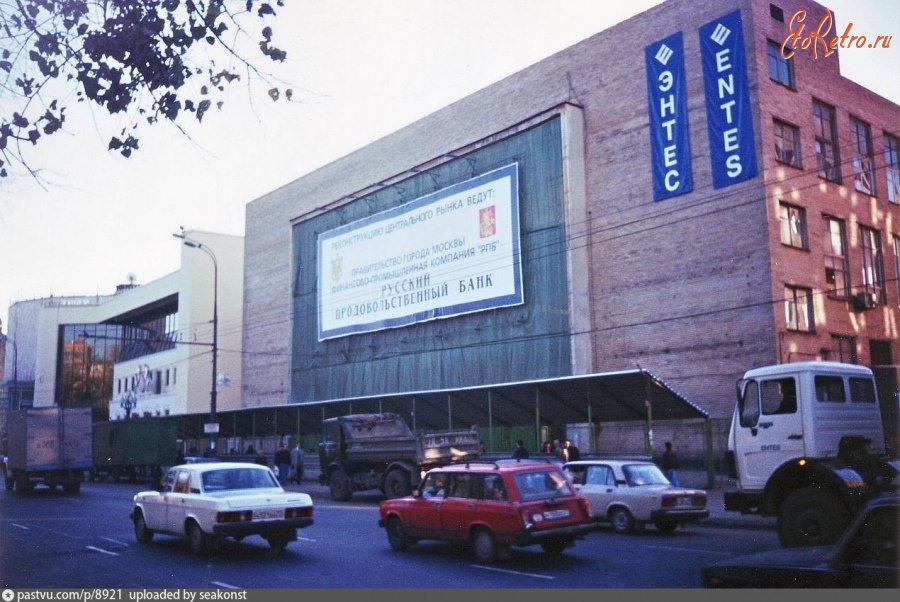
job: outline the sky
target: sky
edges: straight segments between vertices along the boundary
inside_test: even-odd
[[[185,124],[188,137],[167,123],[144,129],[140,150],[128,159],[106,151],[106,142],[122,125],[83,104],[70,107],[65,131],[37,144],[30,162],[44,169],[44,185],[23,174],[0,180],[0,319],[6,333],[8,306],[18,301],[53,296],[111,294],[132,275],[142,285],[179,270],[181,246],[172,236],[180,228],[243,235],[247,203],[486,86],[655,5],[659,0],[602,1],[594,0],[334,0],[323,2],[287,1],[272,23],[276,45],[286,50],[289,58],[281,65],[263,64],[274,76],[291,83],[295,100],[271,102],[262,87],[249,92],[244,85],[233,86],[223,111],[209,111],[202,125]],[[855,35],[893,35],[890,48],[840,50],[842,74],[900,105],[900,0],[822,0],[834,13],[841,32],[849,22]]]

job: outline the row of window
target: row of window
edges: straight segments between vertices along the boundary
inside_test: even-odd
[[[848,251],[846,221],[824,214],[823,219],[823,248],[825,260],[825,272],[826,292],[833,297],[847,299],[851,294],[851,280]],[[866,301],[872,305],[886,302],[884,264],[880,231],[860,224],[859,234],[862,269],[860,275],[860,283],[865,293],[871,297]],[[782,202],[779,207],[780,211],[780,228],[782,244],[804,250],[809,250],[806,210],[801,207]],[[893,235],[893,251],[895,267],[895,273],[900,274],[900,237]]]
[[[836,112],[834,107],[818,100],[813,100],[812,109],[814,128],[816,162],[819,177],[838,183],[842,182],[840,151],[837,129]],[[850,145],[853,185],[855,190],[872,196],[876,195],[874,159],[875,154],[870,123],[850,115]],[[777,119],[774,122],[774,138],[776,158],[779,162],[802,169],[799,127]],[[900,203],[900,138],[887,132],[883,132],[883,151],[886,168],[887,198],[891,203]],[[768,62],[770,79],[794,89],[793,62],[782,56],[780,43],[768,41]]]
[[[823,240],[824,250],[825,290],[830,297],[850,300],[852,288],[845,221],[825,214],[823,218],[824,232]],[[884,262],[880,231],[860,225],[859,230],[861,261],[860,284],[862,289],[856,301],[867,308],[886,303]],[[814,332],[815,324],[811,288],[792,286],[785,286],[785,313],[788,329],[797,331]],[[805,209],[785,203],[780,204],[781,242],[792,247],[808,249],[808,239],[806,213]],[[900,274],[900,236],[892,235],[892,242],[895,274]],[[900,293],[900,278],[895,281]]]
[[[164,389],[176,383],[177,372],[177,368],[165,369],[165,371],[159,370],[154,372],[145,367],[130,377],[120,378],[116,380],[116,394],[119,395],[123,393],[133,392],[138,395],[155,394],[161,394]]]

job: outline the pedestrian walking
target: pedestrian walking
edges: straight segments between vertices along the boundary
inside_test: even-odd
[[[512,458],[517,459],[527,459],[530,455],[522,439],[517,439],[516,446],[512,454]]]
[[[302,444],[299,440],[294,448],[291,451],[291,461],[292,477],[294,481],[299,484],[302,481],[304,468],[303,464],[304,456]]]
[[[679,463],[677,455],[672,448],[672,443],[667,441],[665,444],[665,451],[662,456],[661,463],[661,467],[666,477],[673,486],[680,487],[678,476]]]
[[[290,476],[291,454],[286,444],[282,444],[276,452],[274,456],[274,464],[278,471],[278,478],[282,485],[286,484]]]

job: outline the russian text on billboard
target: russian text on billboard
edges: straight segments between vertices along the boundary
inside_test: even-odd
[[[513,164],[440,190],[402,205],[320,234],[317,243],[318,332],[319,340],[408,325],[413,323],[523,303],[519,232],[518,165]]]

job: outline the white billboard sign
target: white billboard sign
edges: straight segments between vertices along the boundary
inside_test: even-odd
[[[323,233],[318,236],[318,340],[403,326],[419,322],[523,303],[521,267],[517,163],[507,166],[446,188],[391,209]]]

